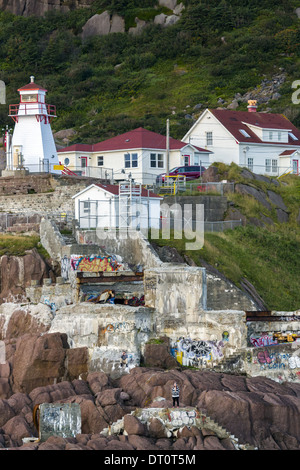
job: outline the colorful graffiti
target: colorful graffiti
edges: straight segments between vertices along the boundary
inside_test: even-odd
[[[71,255],[70,263],[72,270],[82,272],[113,272],[123,269],[123,265],[118,262],[114,256],[102,256],[96,255],[87,257],[79,255]]]
[[[253,347],[257,347],[268,346],[277,344],[277,340],[275,340],[273,339],[273,335],[264,334],[260,336],[251,336],[250,338],[250,342]]]
[[[181,365],[185,365],[189,366],[200,367],[208,363],[216,360],[220,360],[223,356],[224,341],[212,341],[192,340],[189,338],[185,338],[181,337],[176,342],[171,349],[171,353],[177,360]]]
[[[272,352],[266,350],[257,352],[257,360],[254,359],[254,363],[259,364],[261,370],[270,369],[296,369],[300,368],[300,357],[297,355],[292,355],[288,353]]]
[[[249,339],[252,347],[259,347],[276,345],[280,343],[287,343],[296,342],[298,341],[300,337],[299,333],[274,332],[276,333],[269,334],[267,333],[263,333],[259,335],[251,335]]]

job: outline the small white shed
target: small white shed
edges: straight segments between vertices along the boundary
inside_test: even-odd
[[[160,203],[163,198],[144,188],[140,184],[129,182],[118,185],[102,184],[93,184],[84,189],[72,197],[75,204],[75,217],[79,224],[80,228],[123,228],[141,229],[156,228],[160,228]]]

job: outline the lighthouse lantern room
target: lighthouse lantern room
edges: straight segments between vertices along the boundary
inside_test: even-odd
[[[62,173],[56,167],[59,163],[55,144],[51,128],[52,119],[57,116],[55,106],[47,104],[45,99],[47,90],[34,82],[34,78],[32,75],[28,84],[18,89],[20,96],[20,104],[9,105],[9,115],[15,122],[11,145],[11,151],[8,153],[6,171],[12,171],[24,169],[30,172],[41,172]]]

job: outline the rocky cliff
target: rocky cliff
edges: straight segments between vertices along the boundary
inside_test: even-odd
[[[94,0],[29,0],[0,0],[0,10],[8,11],[16,15],[29,16],[35,15],[36,16],[43,16],[47,12],[53,10],[59,10],[63,12],[67,12],[73,9],[78,8],[88,7],[92,4]]]

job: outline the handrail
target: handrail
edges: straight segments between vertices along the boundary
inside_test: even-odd
[[[17,116],[21,110],[25,115],[30,114],[32,114],[32,111],[37,111],[36,114],[45,114],[45,108],[46,110],[48,115],[52,116],[56,116],[56,106],[54,105],[43,103],[36,103],[39,105],[34,107],[32,103],[20,103],[18,104],[13,104],[9,105],[9,116]]]

